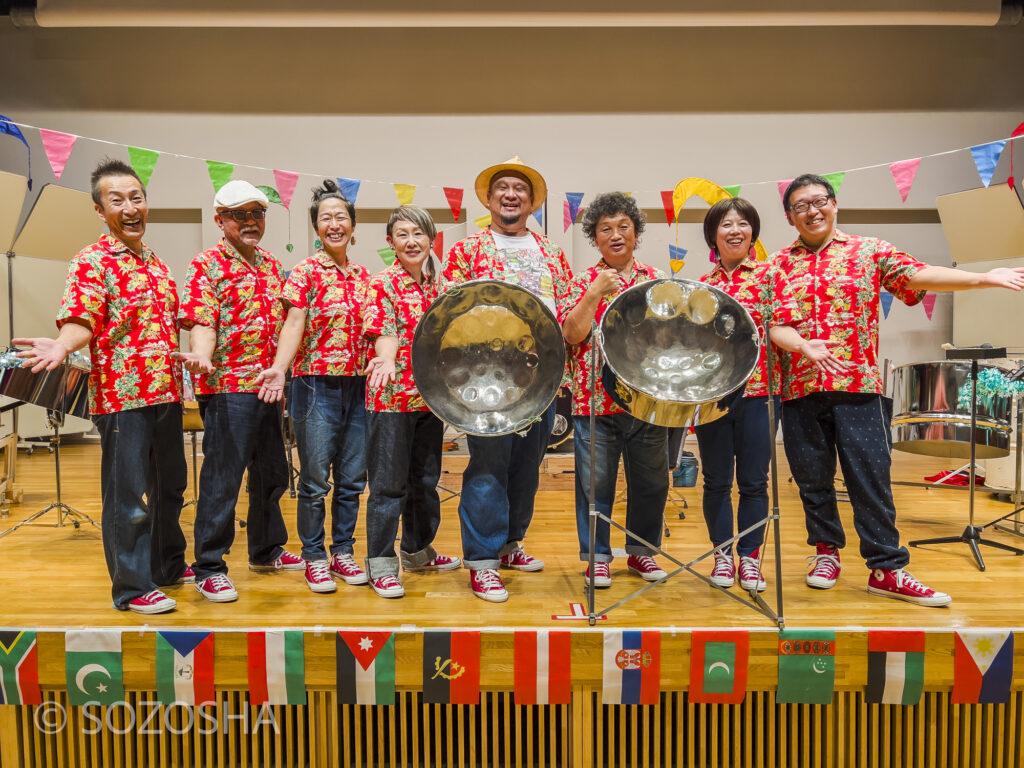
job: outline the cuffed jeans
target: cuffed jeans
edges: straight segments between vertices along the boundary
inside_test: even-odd
[[[398,575],[399,561],[395,554],[394,545],[400,519],[402,524],[401,552],[403,567],[421,567],[435,558],[436,552],[432,546],[441,518],[440,503],[437,486],[440,477],[444,424],[429,411],[396,412],[367,411],[370,492],[366,514],[368,550],[367,568],[371,581],[386,575]]]
[[[899,569],[909,562],[909,551],[900,545],[890,481],[891,453],[890,420],[881,396],[873,394],[838,392],[820,392],[784,402],[783,434],[788,461],[804,507],[809,544],[825,543],[842,549],[847,542],[838,512],[834,480],[837,454],[853,509],[855,527],[860,538],[860,552],[870,569]]]
[[[180,402],[142,407],[93,417],[101,442],[102,535],[105,558],[112,584],[113,606],[126,611],[130,601],[159,587],[172,584],[184,573],[186,543],[179,521],[187,479]]]
[[[628,531],[660,548],[664,512],[668,491],[667,430],[663,427],[645,423],[626,412],[595,416],[594,465],[595,509],[610,519],[614,505],[619,460],[621,455],[626,482],[627,492],[625,527]],[[590,416],[574,416],[575,486],[575,508],[581,560],[589,560],[590,450]],[[598,562],[611,562],[610,524],[599,517],[596,522],[594,560]],[[628,555],[641,556],[653,555],[655,550],[627,535],[624,548]]]
[[[533,515],[536,492],[539,484],[539,469],[553,429],[555,406],[554,402],[524,435],[514,433],[496,437],[467,436],[470,459],[463,476],[463,487],[459,508],[465,566],[471,570],[496,569],[502,556],[515,550],[525,535]]]
[[[302,542],[302,557],[308,561],[328,559],[325,544],[326,497],[334,480],[331,513],[331,554],[352,554],[360,496],[366,485],[366,445],[365,376],[295,376],[292,381],[289,408],[294,427],[300,462],[297,513],[298,534]]]
[[[258,565],[271,564],[282,552],[287,536],[279,501],[287,486],[288,476],[281,426],[281,406],[260,401],[255,393],[223,393],[213,395],[201,403],[204,426],[203,450],[205,458],[200,475],[200,488],[196,511],[194,548],[196,560],[194,567],[197,583],[214,574],[226,574],[228,569],[223,557],[234,541],[235,510],[245,470],[249,469],[249,503],[246,526],[249,562]]]
[[[722,547],[734,534],[731,494],[734,474],[739,492],[739,501],[736,514],[738,529],[742,531],[766,519],[769,505],[767,489],[771,442],[775,437],[775,430],[769,427],[767,396],[739,398],[730,412],[721,418],[695,428],[704,480],[703,512],[712,544],[716,548]],[[739,538],[736,549],[740,556],[749,556],[760,547],[764,539],[763,526]],[[776,395],[774,406],[776,425],[780,415],[779,399]]]

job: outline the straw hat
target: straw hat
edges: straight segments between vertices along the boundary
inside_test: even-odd
[[[478,198],[486,207],[491,180],[499,173],[505,171],[514,171],[523,175],[528,179],[532,186],[533,192],[533,197],[531,213],[539,209],[542,205],[546,197],[547,191],[546,183],[538,171],[526,165],[517,155],[504,162],[484,169],[476,178],[475,189]]]

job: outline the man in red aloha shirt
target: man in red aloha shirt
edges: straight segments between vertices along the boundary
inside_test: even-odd
[[[149,214],[145,188],[132,168],[119,160],[102,161],[90,177],[96,211],[110,231],[73,258],[57,320],[58,338],[13,339],[13,343],[32,346],[21,355],[35,372],[55,369],[71,352],[89,346],[92,364],[89,380],[90,410],[101,439],[102,537],[115,608],[149,615],[173,610],[177,603],[157,588],[190,580],[193,576],[184,559],[186,544],[179,522],[187,476],[183,445],[180,367],[171,360],[178,347],[176,286],[168,268],[142,240]]]
[[[846,543],[837,508],[834,482],[836,454],[843,471],[863,555],[870,570],[867,592],[931,606],[949,604],[950,596],[924,586],[905,570],[910,554],[900,541],[890,483],[891,450],[889,420],[883,404],[878,364],[878,306],[882,287],[910,306],[919,302],[927,291],[947,291],[996,286],[1019,290],[1024,286],[1024,269],[996,269],[980,274],[925,264],[882,240],[848,234],[836,229],[837,203],[832,185],[820,176],[805,174],[792,181],[783,198],[787,219],[798,231],[799,239],[776,255],[776,313],[770,338],[792,354],[783,355],[783,433],[788,461],[804,505],[809,543],[818,548],[806,584],[822,590],[833,587],[840,573],[839,551]]]
[[[258,245],[264,233],[268,198],[248,181],[234,180],[221,187],[214,198],[215,220],[225,236],[216,246],[197,255],[190,264],[180,313],[181,327],[190,330],[190,353],[180,355],[191,372],[198,375],[196,386],[204,422],[203,461],[195,525],[196,588],[208,601],[227,602],[238,598],[223,557],[234,541],[234,512],[243,476],[248,468],[249,503],[247,525],[249,565],[253,571],[304,570],[304,560],[282,549],[287,537],[279,502],[289,480],[281,428],[280,403],[265,403],[258,398],[260,374],[272,365],[283,318],[281,296],[285,278],[281,262]]]
[[[496,437],[467,436],[470,460],[465,471],[459,509],[465,565],[471,570],[471,587],[473,594],[487,601],[502,602],[509,597],[497,570],[499,566],[524,571],[542,570],[544,563],[526,553],[521,545],[532,517],[539,476],[539,469],[554,421],[554,402],[525,435],[513,434]],[[562,250],[542,235],[530,231],[527,226],[528,217],[542,205],[547,193],[543,176],[516,157],[480,172],[475,185],[478,198],[491,211],[491,226],[460,241],[449,251],[442,277],[447,286],[475,279],[507,280],[535,293],[557,315],[557,306],[567,294],[572,274]]]

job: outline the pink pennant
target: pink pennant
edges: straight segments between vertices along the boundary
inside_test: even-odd
[[[45,152],[57,180],[61,178],[63,172],[77,138],[77,136],[52,130],[40,129],[40,133]]]
[[[444,187],[444,192],[455,221],[458,222],[462,204],[464,190],[460,188],[452,188]]]
[[[674,222],[675,218],[674,202],[673,197],[674,193],[671,189],[667,191],[661,191],[661,195],[666,216],[667,222],[670,226]]]
[[[781,198],[785,203],[785,193],[790,184],[794,179],[785,179],[777,182],[778,190]]]
[[[573,225],[569,202],[567,199],[563,201],[563,217],[564,233]]]
[[[288,171],[274,170],[273,173],[277,190],[281,198],[283,206],[288,210],[299,177],[298,173]]]
[[[439,261],[443,260],[443,245],[444,239],[443,232],[439,231],[436,236],[433,247],[433,251]]]
[[[922,303],[928,320],[932,319],[934,308],[936,302],[937,294],[929,292],[923,297]]]
[[[905,203],[914,180],[919,166],[921,162],[921,157],[912,159],[894,162],[889,165],[890,170],[902,200]]]

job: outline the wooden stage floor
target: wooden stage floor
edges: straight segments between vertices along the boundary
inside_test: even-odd
[[[301,571],[258,575],[247,570],[243,529],[227,561],[241,598],[235,603],[218,605],[204,601],[189,584],[167,590],[178,602],[177,612],[147,617],[112,610],[99,528],[27,527],[0,539],[0,626],[58,630],[65,627],[200,627],[224,629],[277,626],[302,628],[358,626],[399,628],[414,631],[432,627],[491,628],[538,627],[583,629],[587,621],[554,621],[551,616],[569,613],[571,602],[585,602],[574,524],[572,458],[552,455],[546,463],[527,547],[547,564],[540,573],[502,572],[511,597],[505,604],[487,604],[470,595],[467,571],[404,575],[405,599],[384,601],[367,588],[341,584],[335,594],[315,595],[306,588]],[[924,608],[866,594],[867,572],[858,554],[849,504],[840,505],[850,540],[839,585],[824,593],[804,585],[807,554],[802,511],[781,452],[780,493],[784,614],[787,627],[885,627],[953,629],[971,626],[1024,627],[1024,558],[985,547],[986,572],[978,571],[964,543],[912,549],[911,571],[924,582],[953,595],[950,608]],[[682,574],[612,611],[598,628],[639,627],[679,628],[732,627],[774,629],[774,623],[690,575]],[[895,486],[899,524],[904,540],[959,534],[967,523],[968,493],[956,490]],[[62,454],[64,501],[99,520],[100,515],[99,446],[91,442],[64,446]],[[0,521],[2,531],[55,499],[54,458],[44,450],[18,459],[16,485],[24,489],[24,501]],[[689,504],[685,520],[676,519],[677,505],[668,506],[670,534],[664,549],[685,563],[710,549],[700,509],[700,488],[679,489]],[[894,479],[918,481],[958,462],[895,453]],[[598,609],[608,607],[643,584],[626,571],[624,557],[612,563],[613,587],[598,592]],[[457,500],[446,501],[437,546],[442,553],[460,554]],[[976,520],[983,523],[1011,511],[1010,505],[981,489],[977,495]],[[282,502],[293,552],[300,551],[295,529],[295,501],[286,494]],[[442,484],[457,490],[460,483],[460,456],[447,456]],[[775,567],[770,556],[766,561],[769,603],[774,605]],[[191,552],[194,507],[189,506],[182,517]],[[1005,543],[1024,545],[1024,539],[993,530],[989,537]],[[357,529],[356,556],[365,555],[362,519]],[[705,574],[711,569],[707,559],[695,567]],[[613,547],[623,547],[623,534],[613,536]],[[618,505],[615,518],[622,521],[625,505]],[[55,512],[43,519],[53,523]]]

